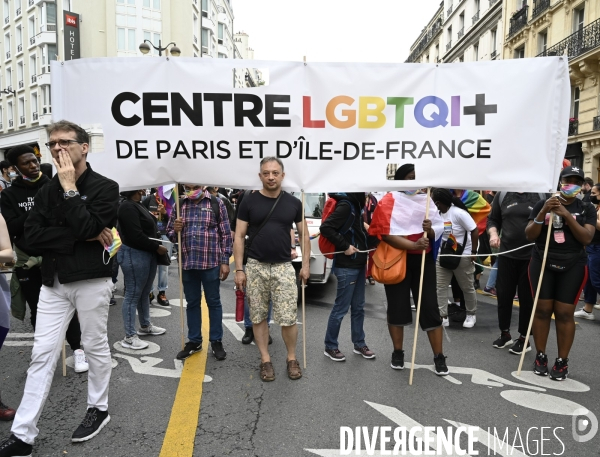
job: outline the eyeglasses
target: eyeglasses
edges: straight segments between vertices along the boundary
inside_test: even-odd
[[[76,143],[83,144],[84,142],[68,139],[70,140],[62,139],[61,140],[49,142],[44,144],[51,150],[58,144],[61,148],[66,148],[72,143]]]

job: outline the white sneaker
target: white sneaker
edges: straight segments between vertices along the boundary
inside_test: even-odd
[[[148,335],[161,335],[165,333],[166,329],[158,327],[152,324],[151,324],[147,327],[140,327],[140,328],[137,332],[137,334],[141,336]]]
[[[464,328],[473,328],[476,322],[476,316],[474,315],[467,315],[463,325]]]
[[[416,311],[416,309],[417,309],[415,304],[413,303],[411,303],[411,310]]]
[[[589,312],[589,313],[583,308],[582,308],[574,313],[574,317],[590,320],[595,320],[595,316],[594,316],[593,312]]]
[[[449,327],[449,321],[448,317],[444,317],[446,318],[442,318],[442,326],[445,327]]]
[[[127,337],[123,339],[120,343],[122,347],[131,349],[135,350],[139,350],[147,348],[149,345],[149,343],[145,341],[140,340],[138,336],[139,335],[134,335],[131,337]]]
[[[594,306],[595,309],[600,309],[600,303],[596,303]]]
[[[82,349],[78,349],[74,351],[73,359],[74,361],[74,370],[78,373],[82,373],[88,371],[89,367],[84,351]]]

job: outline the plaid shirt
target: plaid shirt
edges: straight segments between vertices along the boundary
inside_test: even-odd
[[[221,224],[218,224],[211,205],[210,193],[206,190],[202,196],[200,202],[196,203],[187,199],[183,200],[181,208],[181,218],[184,223],[181,235],[182,261],[182,269],[187,270],[197,269],[202,270],[213,268],[222,264],[228,265],[232,252],[232,239],[229,221],[226,209],[222,201],[218,198]],[[173,212],[169,221],[166,232],[171,241],[177,241],[177,233],[172,229],[177,214]]]

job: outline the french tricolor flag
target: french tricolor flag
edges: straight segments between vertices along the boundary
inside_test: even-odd
[[[399,191],[394,191],[387,194],[383,197],[375,209],[369,229],[369,234],[375,236],[381,237],[381,235],[394,235],[405,236],[423,233],[422,223],[425,218],[426,210],[427,194],[418,194],[411,196]],[[436,241],[433,247],[433,253],[435,259],[437,256],[443,233],[444,227],[444,222],[431,198],[430,200],[429,217],[434,231]]]
[[[10,326],[10,318],[11,314],[10,311],[11,299],[10,288],[4,274],[0,274],[0,348],[1,348],[8,333]]]

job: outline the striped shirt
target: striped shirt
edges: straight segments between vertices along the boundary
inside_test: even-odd
[[[229,265],[229,260],[232,254],[232,237],[226,208],[219,198],[220,222],[219,224],[212,209],[210,194],[206,190],[202,195],[199,203],[184,198],[181,207],[181,218],[183,222],[183,229],[181,233],[182,267],[185,270],[199,269],[204,270],[216,267],[222,264]],[[175,212],[173,212],[169,221],[166,232],[171,241],[177,241],[177,233],[173,230],[173,225],[176,218]]]

